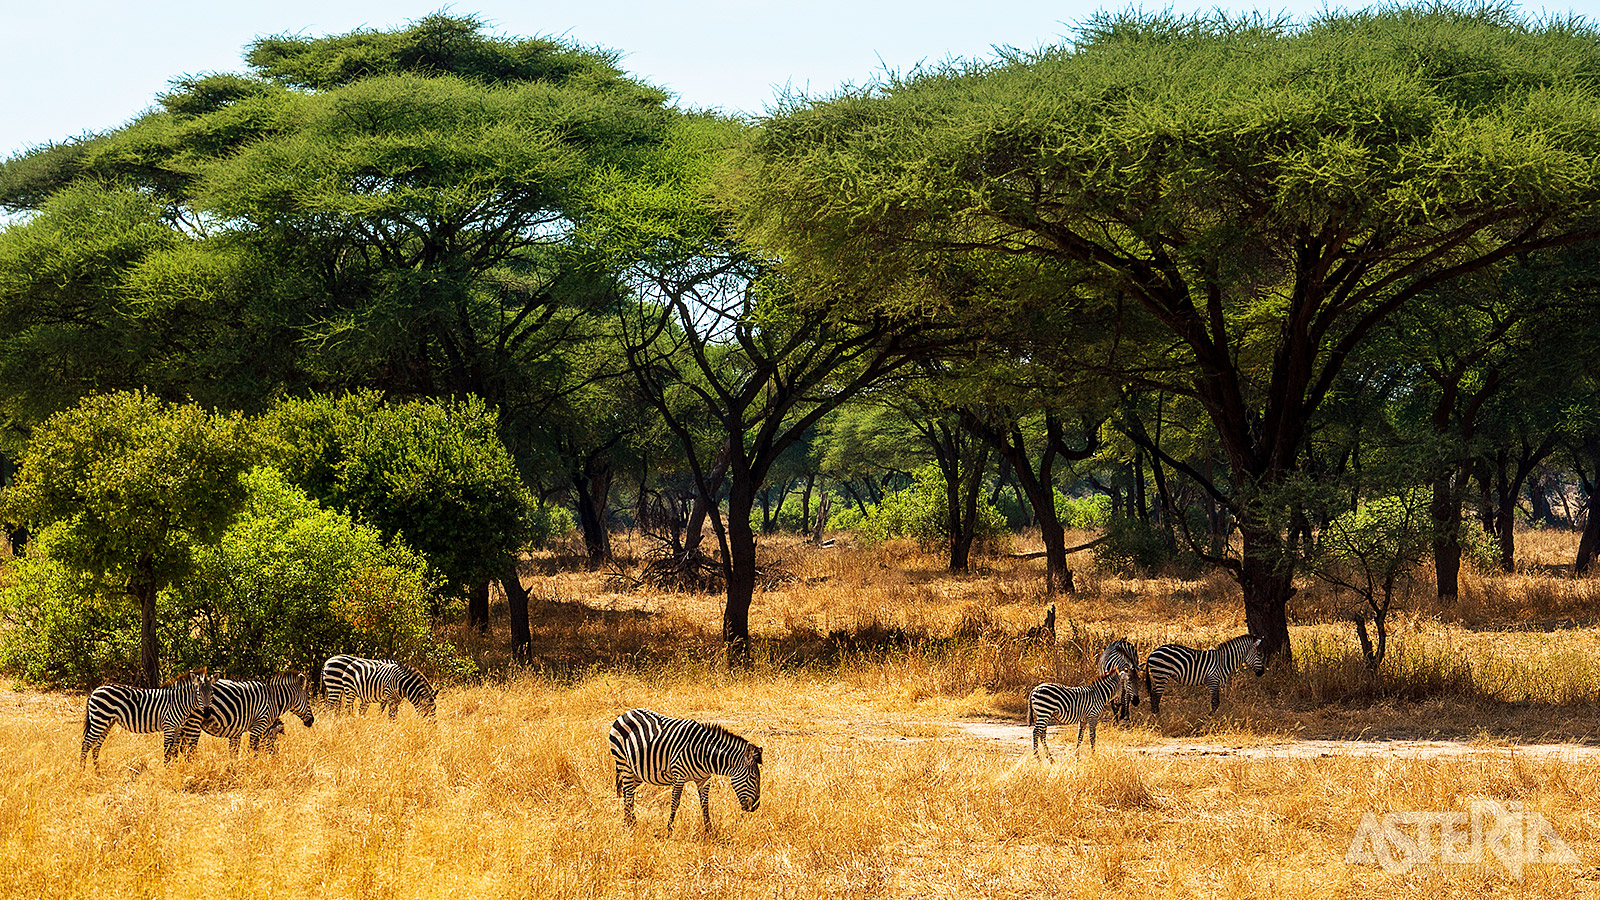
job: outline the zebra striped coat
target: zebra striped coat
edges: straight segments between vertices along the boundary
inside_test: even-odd
[[[633,709],[621,715],[611,726],[608,743],[615,763],[616,793],[624,799],[624,824],[634,826],[634,794],[639,784],[671,785],[672,797],[667,828],[669,836],[686,781],[695,783],[700,796],[705,834],[712,831],[709,809],[709,779],[715,775],[728,776],[742,810],[749,813],[759,807],[761,782],[762,748],[716,725],[708,725],[693,720],[673,718],[645,709]]]
[[[113,726],[121,724],[128,731],[138,733],[162,732],[164,756],[168,761],[181,750],[184,730],[192,722],[197,722],[211,703],[213,685],[218,676],[207,676],[203,669],[189,672],[160,688],[141,688],[119,684],[108,684],[95,688],[87,697],[80,767],[92,751],[97,768],[100,749]]]
[[[244,734],[249,733],[251,750],[258,750],[264,741],[269,749],[275,751],[275,737],[284,730],[279,717],[288,711],[296,714],[307,728],[314,724],[305,674],[294,671],[286,671],[266,681],[235,681],[222,679],[215,682],[210,708],[203,716],[189,720],[184,737],[185,747],[194,748],[202,729],[215,736],[229,739],[231,751],[237,755]]]
[[[1119,639],[1108,645],[1102,653],[1099,660],[1099,670],[1101,674],[1110,673],[1114,668],[1119,666],[1129,673],[1129,684],[1115,707],[1114,721],[1124,721],[1130,718],[1129,701],[1135,706],[1139,705],[1139,659],[1136,647],[1130,642],[1124,639]]]
[[[437,693],[422,674],[407,664],[391,660],[373,660],[344,655],[329,658],[322,668],[322,687],[328,704],[341,713],[348,702],[360,701],[360,711],[364,716],[370,703],[376,701],[386,709],[391,719],[396,717],[402,699],[408,700],[422,716],[431,716],[435,713]]]
[[[1050,683],[1040,684],[1031,691],[1029,697],[1029,723],[1033,740],[1033,754],[1036,758],[1042,745],[1046,762],[1052,761],[1046,738],[1048,725],[1078,723],[1079,728],[1075,755],[1080,751],[1085,729],[1088,729],[1092,752],[1094,752],[1097,722],[1107,703],[1115,698],[1118,702],[1129,686],[1129,673],[1122,668],[1114,666],[1112,672],[1101,676],[1087,686],[1071,687]]]
[[[1201,650],[1177,644],[1167,644],[1153,650],[1145,661],[1146,686],[1150,697],[1152,714],[1159,715],[1159,702],[1168,685],[1207,686],[1210,690],[1211,709],[1214,713],[1219,706],[1221,689],[1241,664],[1247,664],[1258,677],[1265,672],[1265,662],[1260,650],[1260,640],[1247,634],[1225,641],[1213,650]]]

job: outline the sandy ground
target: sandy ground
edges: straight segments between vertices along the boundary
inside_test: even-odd
[[[1280,740],[1246,745],[1174,739],[1164,739],[1154,743],[1119,743],[1117,748],[1121,753],[1168,757],[1204,757],[1258,759],[1301,759],[1342,757],[1389,757],[1405,759],[1427,759],[1468,757],[1523,756],[1574,761],[1600,761],[1600,746],[1565,743],[1518,744],[1440,740]],[[942,724],[975,738],[1015,745],[1026,750],[1031,749],[1031,736],[1027,725],[998,721],[960,721]],[[1072,752],[1077,732],[1076,726],[1054,726],[1050,732],[1054,752]],[[1107,730],[1103,725],[1099,734],[1104,735]]]

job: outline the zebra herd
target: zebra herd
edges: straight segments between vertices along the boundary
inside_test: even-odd
[[[619,716],[609,728],[608,743],[614,764],[616,794],[622,798],[624,825],[635,825],[635,791],[641,783],[672,787],[666,833],[670,835],[686,783],[694,783],[700,797],[704,832],[710,834],[709,779],[719,775],[729,778],[742,811],[755,811],[760,804],[762,748],[718,725],[671,717],[646,709],[632,709]],[[1043,748],[1045,761],[1052,761],[1046,738],[1049,724],[1079,724],[1077,753],[1087,727],[1092,752],[1098,720],[1109,702],[1118,721],[1129,718],[1128,704],[1138,705],[1139,658],[1136,647],[1127,640],[1116,640],[1104,649],[1099,660],[1100,676],[1086,686],[1071,687],[1048,683],[1037,685],[1028,697],[1028,724],[1032,733],[1034,758]],[[1209,651],[1173,644],[1157,647],[1144,661],[1144,677],[1153,712],[1159,715],[1159,699],[1171,686],[1206,686],[1210,689],[1213,712],[1218,708],[1221,688],[1241,665],[1248,665],[1257,676],[1264,674],[1265,664],[1258,638],[1242,634]]]
[[[177,753],[191,754],[197,746],[201,731],[230,740],[230,750],[237,755],[244,735],[249,733],[251,750],[275,751],[277,738],[284,732],[281,716],[292,713],[308,728],[314,724],[308,680],[302,672],[286,671],[262,681],[236,681],[194,670],[161,687],[149,689],[109,683],[93,689],[87,697],[80,765],[92,754],[97,767],[100,750],[110,730],[117,725],[133,733],[162,732],[164,756],[169,762]],[[347,702],[359,702],[362,715],[376,701],[395,719],[402,699],[409,701],[423,717],[434,715],[437,692],[414,667],[392,660],[373,660],[340,654],[327,660],[321,670],[321,683],[328,706],[341,713]]]
[[[1137,651],[1132,643],[1120,639],[1107,646],[1099,658],[1100,677],[1084,687],[1069,687],[1048,683],[1038,685],[1030,693],[1028,701],[1028,724],[1032,731],[1034,757],[1043,746],[1045,761],[1051,760],[1046,738],[1049,724],[1079,724],[1075,754],[1080,751],[1086,727],[1093,753],[1097,723],[1108,702],[1113,704],[1115,721],[1129,718],[1128,702],[1139,705],[1138,685],[1139,663]],[[1171,686],[1208,686],[1213,713],[1219,706],[1221,689],[1240,665],[1248,665],[1258,678],[1266,670],[1259,639],[1247,634],[1227,640],[1213,650],[1201,650],[1177,644],[1165,644],[1152,651],[1144,662],[1144,676],[1153,714],[1159,716],[1160,697]]]
[[[287,712],[298,716],[307,728],[314,724],[308,680],[302,672],[287,671],[263,681],[233,681],[197,669],[155,690],[107,683],[88,694],[80,766],[93,754],[97,767],[100,748],[113,725],[138,733],[162,732],[165,758],[195,750],[201,731],[227,739],[236,755],[246,732],[253,748],[274,751]],[[722,727],[633,708],[612,723],[607,740],[615,768],[615,791],[623,800],[624,824],[635,825],[634,794],[641,783],[672,787],[667,830],[670,834],[686,783],[695,784],[700,800],[704,832],[710,833],[709,780],[714,776],[728,776],[742,811],[753,812],[760,805],[762,748]],[[1033,739],[1032,756],[1052,761],[1046,734],[1051,724],[1079,724],[1075,754],[1079,753],[1086,728],[1093,753],[1098,721],[1109,703],[1117,722],[1129,718],[1129,704],[1138,705],[1140,664],[1137,648],[1128,640],[1116,640],[1099,657],[1099,678],[1076,688],[1046,682],[1035,687],[1028,696],[1028,723]],[[425,717],[435,714],[437,692],[419,671],[404,663],[342,655],[329,658],[321,668],[321,684],[327,706],[340,712],[358,701],[362,715],[376,701],[394,718],[403,699]],[[1242,664],[1259,676],[1266,670],[1259,639],[1243,634],[1206,651],[1171,643],[1155,648],[1144,661],[1143,674],[1153,713],[1159,715],[1160,698],[1172,685],[1209,687],[1212,711],[1219,707],[1221,688]]]

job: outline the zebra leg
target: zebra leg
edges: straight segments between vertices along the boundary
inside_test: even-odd
[[[1213,713],[1217,711],[1220,701],[1220,694],[1222,683],[1219,681],[1212,683],[1210,690],[1211,710]]]
[[[80,757],[80,769],[84,766],[88,755],[92,750],[94,761],[98,771],[98,758],[101,747],[110,730],[109,726],[97,733],[86,727],[84,740]]]
[[[680,780],[673,783],[671,803],[666,832],[666,836],[670,837],[672,828],[683,791],[685,782]]]
[[[1044,751],[1044,758],[1047,763],[1052,762],[1047,742],[1047,726],[1042,724],[1034,726],[1033,733],[1034,755],[1037,759],[1039,749],[1042,747]]]
[[[632,780],[622,781],[619,775],[618,792],[623,798],[624,824],[629,828],[636,824],[634,809],[634,802],[635,790],[638,783]]]
[[[1085,731],[1089,726],[1089,719],[1080,719],[1077,740],[1075,747],[1075,757],[1080,755],[1082,742]],[[1093,742],[1092,731],[1091,733],[1091,747]]]
[[[1091,755],[1096,755],[1096,748],[1095,748],[1098,717],[1088,720],[1089,735],[1091,747]]]
[[[710,816],[709,807],[709,779],[701,782],[697,785],[701,803],[703,818],[703,834],[710,835],[713,833]]]

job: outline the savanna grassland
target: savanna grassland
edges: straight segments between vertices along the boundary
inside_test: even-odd
[[[618,573],[580,570],[569,555],[530,558],[525,577],[534,595],[535,665],[510,667],[502,638],[451,632],[485,669],[482,680],[443,685],[437,718],[334,715],[322,710],[309,730],[290,716],[277,754],[229,756],[225,742],[207,737],[195,757],[163,766],[158,736],[112,732],[97,769],[79,769],[82,695],[0,691],[0,895],[7,897],[1002,897],[1355,897],[1600,896],[1600,721],[1599,582],[1550,575],[1571,550],[1565,535],[1526,534],[1527,574],[1466,579],[1459,602],[1440,608],[1421,587],[1395,622],[1391,662],[1380,682],[1366,675],[1340,598],[1310,583],[1291,607],[1296,658],[1258,679],[1240,672],[1215,716],[1198,689],[1164,698],[1161,724],[1141,705],[1128,728],[1102,724],[1097,754],[1072,758],[1074,729],[1053,729],[1054,766],[1028,759],[1023,722],[1027,689],[1042,679],[1081,684],[1106,640],[1128,635],[1144,653],[1168,639],[1209,646],[1244,629],[1235,591],[1224,578],[1131,580],[1095,570],[1086,553],[1076,557],[1078,593],[1058,599],[1055,643],[1024,638],[1046,609],[1038,563],[997,557],[966,577],[942,573],[938,558],[907,547],[826,550],[778,541],[767,548],[774,578],[751,612],[758,659],[734,674],[716,659],[719,597],[626,590]],[[668,839],[666,789],[641,788],[640,826],[624,830],[604,734],[618,712],[638,706],[722,723],[765,747],[761,809],[742,815],[725,780],[713,782],[713,837],[703,837],[691,788]],[[1520,883],[1489,855],[1473,864],[1424,863],[1401,875],[1344,860],[1363,813],[1466,810],[1476,798],[1519,803],[1543,816],[1580,859],[1577,865],[1529,864]],[[1234,748],[1284,747],[1306,738],[1394,741],[1392,752],[1238,755]],[[1426,756],[1406,752],[1410,738],[1446,742],[1450,752]],[[1569,745],[1564,756],[1517,751],[1527,743]]]

